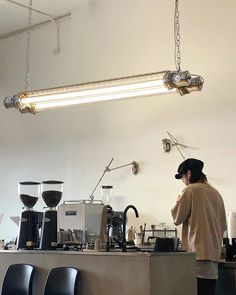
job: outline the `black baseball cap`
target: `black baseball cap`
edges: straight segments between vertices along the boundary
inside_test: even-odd
[[[200,160],[192,158],[188,158],[190,159],[187,159],[180,164],[177,171],[179,173],[175,175],[176,180],[177,179],[181,179],[182,178],[184,174],[186,174],[188,170],[193,171],[200,172],[201,174],[204,164],[201,160]]]

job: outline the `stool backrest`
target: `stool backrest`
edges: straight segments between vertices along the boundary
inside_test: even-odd
[[[73,267],[58,267],[53,269],[52,268],[47,278],[44,291],[44,295],[77,295],[78,293],[78,287],[79,275],[80,273],[78,269]]]
[[[4,278],[1,295],[32,295],[32,288],[33,276],[35,271],[35,267],[29,264],[13,264],[8,267],[8,268]]]

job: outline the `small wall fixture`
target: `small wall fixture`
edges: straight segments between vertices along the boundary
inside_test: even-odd
[[[76,85],[53,88],[41,90],[29,91],[29,86],[27,83],[24,91],[10,97],[6,97],[4,101],[5,108],[15,108],[19,109],[21,113],[29,112],[34,114],[40,111],[45,110],[80,104],[110,100],[115,100],[127,98],[132,98],[148,96],[166,93],[177,92],[181,95],[185,95],[194,91],[200,91],[204,82],[202,77],[197,75],[192,75],[187,71],[181,71],[180,66],[181,61],[180,48],[179,17],[178,4],[178,0],[175,0],[175,55],[176,71],[166,71],[126,77],[86,83]],[[29,20],[31,19],[32,9],[32,0],[30,0],[29,11]],[[29,75],[29,57],[28,55],[26,71],[26,74]],[[29,51],[30,42],[28,40],[27,49]]]
[[[111,168],[110,167],[114,159],[115,158],[112,158],[108,165],[105,168],[102,174],[89,197],[90,201],[93,202],[94,198],[94,193],[105,174],[106,173],[115,170],[125,167],[130,166],[132,166],[132,173],[133,175],[137,175],[139,173],[140,169],[138,162],[134,161],[133,161],[130,163],[115,167]]]
[[[165,138],[163,139],[162,140],[163,148],[164,152],[168,153],[169,152],[171,151],[172,146],[175,146],[180,154],[185,161],[185,158],[179,147],[187,148],[187,146],[182,144],[178,142],[176,138],[171,134],[168,131],[167,133],[170,138],[170,139]]]

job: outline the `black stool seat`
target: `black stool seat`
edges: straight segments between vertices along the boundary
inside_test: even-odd
[[[32,295],[32,286],[33,276],[35,271],[35,267],[31,265],[27,264],[13,264],[8,267],[8,268],[4,278],[1,295]]]
[[[78,287],[79,275],[80,273],[78,269],[73,267],[60,267],[56,268],[52,268],[50,272],[46,281],[46,283],[44,291],[44,295],[77,295],[78,293]]]

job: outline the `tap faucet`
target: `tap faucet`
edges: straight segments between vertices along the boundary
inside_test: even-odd
[[[127,252],[126,245],[126,226],[127,216],[127,212],[129,209],[133,209],[135,213],[137,219],[139,216],[138,212],[136,208],[136,207],[132,205],[128,205],[125,209],[124,211],[123,224],[123,228],[122,245],[122,252]]]

